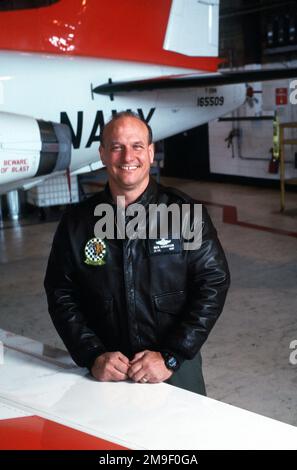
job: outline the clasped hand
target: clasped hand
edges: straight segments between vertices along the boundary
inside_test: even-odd
[[[168,369],[165,365],[164,360],[160,352],[146,350],[136,354],[131,361],[124,355],[120,352],[107,352],[97,357],[91,370],[93,377],[100,381],[123,381],[129,379],[135,382],[144,383],[157,383],[162,382],[170,378],[173,372]]]

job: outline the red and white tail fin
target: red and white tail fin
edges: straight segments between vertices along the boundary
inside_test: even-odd
[[[175,52],[189,56],[214,57],[218,56],[218,46],[219,0],[207,0],[203,1],[191,0],[172,0],[172,4],[163,47],[166,50]]]
[[[12,6],[3,10],[0,1],[0,49],[19,51],[73,55],[134,61],[215,72],[220,61],[216,56],[217,47],[214,47],[217,39],[217,7],[218,0],[91,0],[60,0],[46,7],[36,8],[41,3],[36,0],[29,2],[31,9],[16,9],[15,2],[5,3]],[[209,28],[209,22],[214,26]]]

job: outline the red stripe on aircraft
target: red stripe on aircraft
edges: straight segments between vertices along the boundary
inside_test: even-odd
[[[0,450],[129,450],[126,448],[111,442],[85,433],[37,416],[30,416],[10,419],[0,420]]]
[[[192,57],[162,49],[172,0],[100,0],[61,0],[47,7],[12,11],[0,11],[0,49],[85,56],[126,60],[189,68],[207,71],[216,71],[221,59],[210,57]]]

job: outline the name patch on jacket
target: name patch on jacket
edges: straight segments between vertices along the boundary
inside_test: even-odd
[[[161,238],[163,239],[148,239],[148,247],[149,253],[150,255],[169,254],[181,253],[182,251],[182,243],[180,239],[167,239]]]

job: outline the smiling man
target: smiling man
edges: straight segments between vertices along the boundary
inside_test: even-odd
[[[149,171],[154,158],[154,148],[150,129],[145,122],[137,118],[122,113],[116,118],[106,125],[103,131],[101,140],[100,151],[101,160],[106,166],[109,178],[109,187],[114,198],[124,195],[126,200],[126,205],[128,205],[136,200],[139,195],[144,192],[149,182]]]
[[[180,209],[186,203],[193,209],[195,202],[189,196],[174,189],[157,184],[149,175],[154,156],[151,128],[131,111],[116,114],[103,130],[101,137],[100,156],[107,169],[108,181],[104,191],[68,210],[62,218],[55,236],[46,274],[45,282],[50,314],[57,330],[74,360],[80,365],[88,368],[94,378],[100,381],[117,381],[130,380],[140,383],[158,383],[164,381],[194,392],[206,394],[201,366],[200,350],[222,310],[229,285],[229,273],[227,263],[215,230],[205,208],[202,212],[202,242],[198,249],[187,250],[183,235],[158,239],[130,237],[118,238],[99,238],[94,235],[94,227],[99,218],[93,215],[98,205],[107,204],[113,208],[112,222],[117,223],[116,211],[119,196],[124,199],[126,208],[133,207],[134,203],[140,204],[147,214],[151,204],[169,206],[173,204]]]

